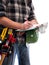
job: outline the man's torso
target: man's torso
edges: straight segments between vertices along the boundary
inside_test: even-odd
[[[8,17],[16,22],[16,21],[21,23],[22,22],[23,22],[28,19],[30,10],[30,8],[27,4],[27,0],[8,0],[8,5],[7,3],[6,11],[7,17]]]

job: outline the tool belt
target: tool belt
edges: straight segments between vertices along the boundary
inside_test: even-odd
[[[12,29],[11,29],[4,27],[0,27],[0,65],[2,65],[3,62],[5,57],[13,53],[13,45],[16,41],[16,39],[15,39],[13,34]]]

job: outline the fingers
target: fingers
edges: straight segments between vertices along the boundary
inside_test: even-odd
[[[30,21],[25,21],[24,25],[24,29],[27,29],[31,27],[32,25]]]
[[[31,24],[33,25],[38,24],[37,20],[31,20]]]
[[[28,20],[24,22],[23,25],[24,29],[27,29],[36,24],[38,24],[37,20],[33,20],[29,21]]]

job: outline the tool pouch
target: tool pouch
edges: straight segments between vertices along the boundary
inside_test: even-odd
[[[26,41],[28,44],[37,42],[39,36],[38,29],[36,27],[35,29],[26,31]]]

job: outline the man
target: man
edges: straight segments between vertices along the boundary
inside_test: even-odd
[[[32,5],[32,0],[27,1],[29,0],[0,0],[0,25],[2,25],[9,28],[12,28],[15,32],[12,33],[15,34],[16,33],[15,37],[16,37],[16,42],[13,47],[13,53],[12,54],[7,57],[9,58],[6,57],[3,63],[3,65],[14,65],[14,60],[17,52],[19,63],[19,65],[30,65],[29,59],[28,52],[26,45],[26,36],[25,32],[16,32],[16,28],[17,29],[19,29],[23,30],[28,28],[35,24],[37,24],[37,22],[34,15],[33,9],[34,9]]]

